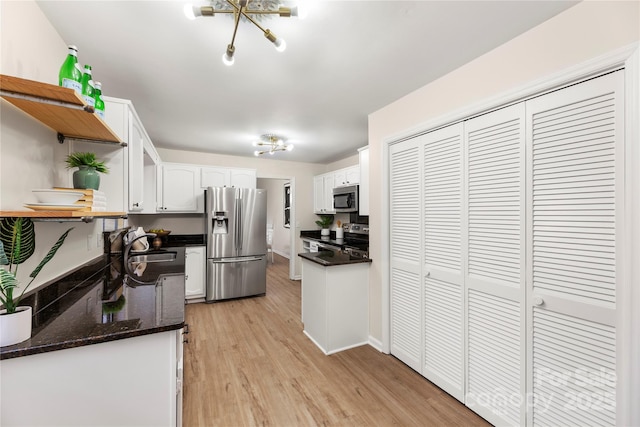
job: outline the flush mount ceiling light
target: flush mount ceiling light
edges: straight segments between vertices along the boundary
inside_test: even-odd
[[[278,151],[290,151],[294,148],[292,144],[285,144],[285,143],[282,137],[272,134],[265,134],[260,136],[260,140],[253,143],[254,146],[259,147],[266,147],[263,149],[254,151],[254,155],[257,156],[267,153],[271,155]]]
[[[222,60],[224,64],[229,66],[234,64],[235,40],[240,19],[248,20],[261,30],[266,38],[273,43],[277,51],[281,52],[286,49],[286,44],[284,40],[277,37],[268,29],[263,28],[257,21],[261,21],[264,17],[276,15],[283,17],[299,16],[298,6],[290,7],[284,7],[279,0],[213,0],[211,6],[196,6],[189,4],[185,5],[184,12],[188,19],[192,19],[203,16],[208,17],[213,17],[217,14],[233,14],[235,24],[231,41],[223,55]]]

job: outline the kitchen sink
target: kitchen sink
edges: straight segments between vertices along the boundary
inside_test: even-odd
[[[143,254],[128,256],[128,263],[145,263],[166,262],[170,262],[176,260],[176,252],[162,252],[156,253],[152,252]]]

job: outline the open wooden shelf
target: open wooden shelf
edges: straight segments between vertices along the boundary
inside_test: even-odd
[[[0,211],[0,218],[5,217],[18,217],[47,220],[53,221],[58,220],[62,221],[79,220],[86,222],[90,222],[95,218],[120,218],[127,217],[126,212],[99,212],[65,211]]]
[[[0,86],[1,96],[7,101],[65,137],[91,140],[122,145],[126,145],[101,118],[94,113],[85,110],[86,105],[81,97],[72,89],[35,81],[0,74]]]

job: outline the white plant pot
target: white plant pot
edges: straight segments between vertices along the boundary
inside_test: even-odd
[[[329,236],[330,234],[330,230],[328,228],[324,228],[322,229],[321,230],[321,236]]]
[[[0,310],[0,347],[9,346],[25,341],[31,337],[32,323],[32,307],[28,306],[18,306],[15,313],[7,314],[5,309]]]

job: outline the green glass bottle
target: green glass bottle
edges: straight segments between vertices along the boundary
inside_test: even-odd
[[[77,47],[73,45],[68,45],[68,54],[59,71],[59,86],[73,89],[80,95],[82,95],[82,85],[81,81],[82,77],[82,72],[77,60]]]
[[[95,103],[94,92],[95,92],[94,83],[92,79],[92,67],[89,65],[84,65],[84,72],[82,76],[82,96],[85,102],[92,107],[95,107]]]
[[[105,116],[105,107],[104,102],[102,98],[101,84],[100,82],[96,82],[94,83],[95,87],[95,91],[94,95],[95,101],[95,111],[98,116],[102,119],[104,120]]]

